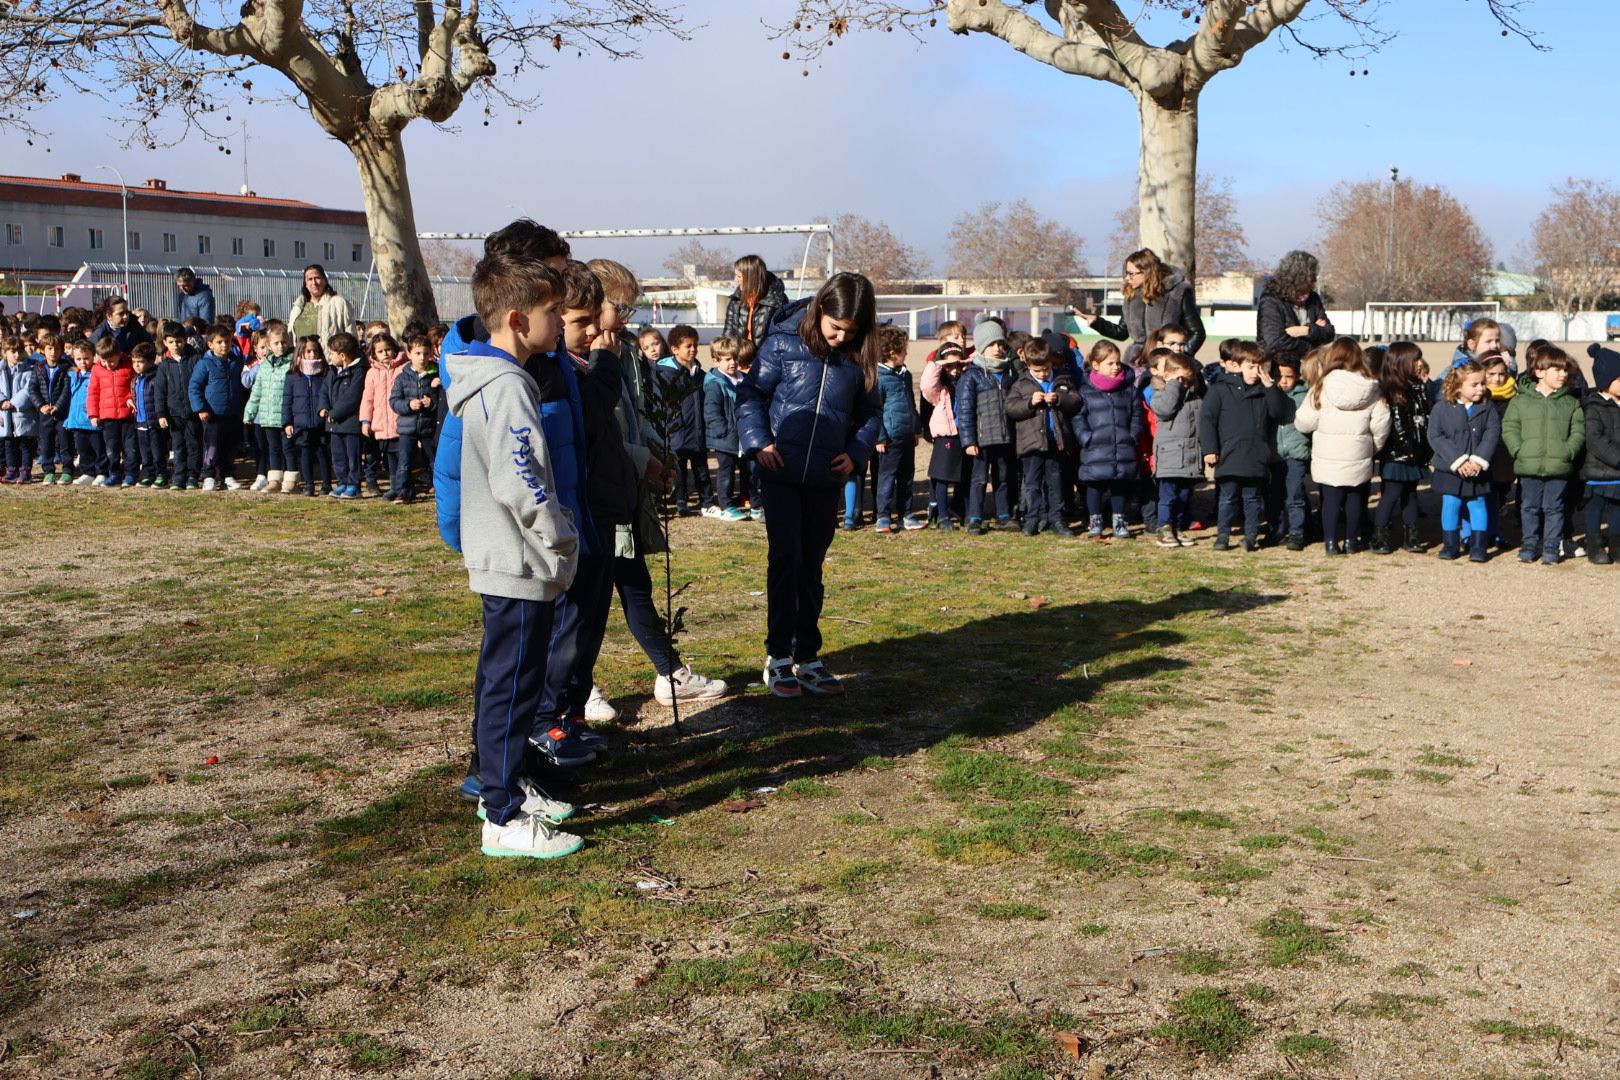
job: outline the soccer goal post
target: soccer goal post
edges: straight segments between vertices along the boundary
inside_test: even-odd
[[[805,248],[799,276],[800,284],[804,280],[813,244],[818,236],[825,237],[827,246],[825,267],[829,278],[835,270],[835,239],[831,225],[826,223],[791,225],[735,226],[564,230],[559,234],[568,240],[585,239],[614,240],[641,239],[675,239],[688,237],[806,235]],[[483,241],[490,234],[483,232],[419,232],[417,238],[427,240]]]
[[[1474,320],[1482,317],[1499,318],[1501,305],[1494,301],[1474,302],[1370,302],[1366,303],[1359,335],[1363,340],[1378,342],[1411,341],[1416,342],[1439,341],[1460,342],[1465,327]]]

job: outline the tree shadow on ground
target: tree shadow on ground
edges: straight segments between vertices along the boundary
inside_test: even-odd
[[[1196,588],[1155,600],[1111,599],[998,614],[948,629],[851,645],[823,656],[831,669],[845,677],[846,694],[780,701],[756,688],[682,719],[685,734],[677,739],[670,727],[628,737],[608,759],[572,776],[554,774],[542,781],[568,791],[572,798],[626,809],[591,818],[592,824],[645,819],[647,811],[634,805],[665,796],[655,813],[691,812],[753,789],[839,773],[872,756],[901,757],[928,748],[955,734],[977,737],[1015,734],[1066,708],[1084,706],[1129,683],[1197,665],[1184,654],[1189,635],[1171,624],[1187,615],[1224,616],[1281,602],[1285,596]],[[724,673],[735,686],[760,678],[755,670]]]

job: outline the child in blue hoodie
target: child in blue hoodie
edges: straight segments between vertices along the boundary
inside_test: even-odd
[[[927,522],[911,513],[915,467],[915,448],[919,440],[918,412],[910,373],[905,366],[909,341],[906,331],[894,325],[884,325],[877,330],[882,361],[878,369],[877,389],[881,426],[875,449],[879,465],[875,512],[877,533],[888,533],[899,529],[914,530],[926,528]]]
[[[550,447],[542,427],[539,384],[523,365],[528,358],[554,346],[560,328],[563,283],[558,273],[541,262],[497,254],[482,258],[473,276],[474,301],[490,341],[467,343],[464,352],[446,357],[450,413],[460,419],[459,538],[471,589],[482,596],[484,631],[475,679],[477,752],[481,790],[481,852],[492,857],[556,858],[578,851],[584,840],[551,827],[559,805],[532,788],[523,775],[525,749],[534,727],[544,691],[554,602],[573,583],[580,537],[572,516],[556,495],[552,453],[570,453],[571,447]]]

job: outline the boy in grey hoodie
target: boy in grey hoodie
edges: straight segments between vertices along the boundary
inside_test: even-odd
[[[554,601],[572,584],[577,566],[578,532],[554,491],[552,452],[571,452],[570,448],[548,446],[541,426],[539,384],[522,366],[528,356],[551,349],[560,330],[563,287],[560,275],[542,263],[498,254],[482,258],[472,280],[475,307],[491,338],[445,360],[451,379],[448,408],[462,421],[460,508],[462,550],[471,588],[483,597],[484,633],[475,683],[476,736],[481,784],[482,852],[495,857],[553,858],[570,854],[582,847],[582,838],[550,828],[573,809],[546,796],[522,776],[525,751],[544,689]]]

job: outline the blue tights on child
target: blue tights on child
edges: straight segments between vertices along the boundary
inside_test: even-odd
[[[1482,496],[1466,499],[1456,495],[1444,494],[1441,503],[1441,523],[1443,532],[1460,532],[1463,512],[1466,507],[1471,532],[1482,532],[1488,529],[1489,524],[1486,498]]]

